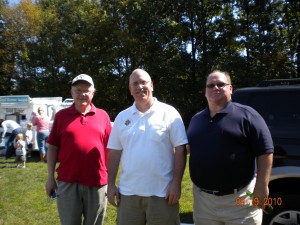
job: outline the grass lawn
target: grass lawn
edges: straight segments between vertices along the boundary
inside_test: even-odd
[[[7,160],[4,159],[4,157],[0,157],[0,225],[56,225],[60,224],[55,200],[50,200],[46,197],[45,190],[45,184],[47,177],[47,167],[46,163],[39,162],[38,156],[29,159],[25,169],[17,168],[13,157]],[[180,202],[180,211],[181,221],[184,223],[192,223],[192,187],[187,166],[182,185],[182,196]],[[114,225],[116,220],[116,209],[112,206],[109,203],[105,220],[105,225]]]

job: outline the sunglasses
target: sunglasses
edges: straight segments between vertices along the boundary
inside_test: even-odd
[[[206,84],[206,87],[212,89],[210,88],[214,88],[216,86],[219,88],[223,88],[228,85],[231,85],[223,82],[218,82],[220,83],[210,83]]]

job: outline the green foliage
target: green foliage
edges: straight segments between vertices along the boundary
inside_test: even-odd
[[[7,225],[42,225],[49,225],[60,224],[55,200],[51,200],[46,197],[45,189],[45,185],[47,178],[47,164],[40,162],[38,157],[30,158],[25,169],[17,168],[13,158],[6,160],[2,157],[0,157],[0,185],[1,189],[0,194],[0,224]],[[187,223],[192,223],[192,185],[189,176],[188,168],[187,166],[182,183],[182,194],[180,202],[180,211],[181,221]],[[116,208],[109,204],[108,205],[105,221],[105,225],[112,225],[116,224]]]
[[[254,86],[264,79],[299,77],[300,65],[300,19],[300,2],[283,0],[275,1],[262,1],[168,0],[106,0],[78,1],[38,0],[33,3],[29,0],[21,0],[21,4],[11,7],[1,3],[0,11],[0,94],[27,94],[33,97],[55,96],[70,97],[68,86],[71,79],[80,73],[90,74],[96,81],[97,96],[94,100],[97,106],[105,108],[113,119],[118,112],[133,103],[128,91],[128,77],[135,68],[139,67],[148,71],[154,81],[156,97],[175,106],[182,114],[186,124],[194,113],[206,106],[203,91],[206,76],[214,69],[226,70],[231,73],[234,87]]]

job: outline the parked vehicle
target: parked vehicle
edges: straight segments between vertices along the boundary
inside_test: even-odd
[[[50,129],[51,129],[54,118],[55,113],[64,108],[69,106],[73,103],[73,99],[68,98],[62,101],[62,97],[38,97],[32,98],[28,95],[11,95],[9,96],[0,96],[0,119],[9,120],[13,120],[20,124],[24,131],[26,130],[26,124],[30,121],[32,116],[32,112],[36,112],[39,107],[43,108],[45,113],[50,119]],[[33,129],[33,133],[34,143],[33,150],[38,150],[36,138],[36,128],[34,125]],[[0,150],[5,149],[5,145],[3,141],[0,145]]]
[[[234,91],[233,96],[233,101],[248,105],[257,110],[264,118],[271,132],[274,143],[274,159],[271,177],[269,185],[270,192],[269,196],[266,200],[267,203],[273,206],[274,210],[271,214],[264,214],[263,225],[285,225],[300,224],[300,103],[300,79],[280,79],[278,80],[269,80],[261,82],[258,87],[241,88]]]
[[[74,101],[75,100],[71,98],[67,98],[62,102],[61,106],[64,108],[68,107],[72,105]]]

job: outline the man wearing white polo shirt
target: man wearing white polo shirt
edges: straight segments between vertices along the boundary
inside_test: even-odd
[[[158,101],[153,95],[153,84],[148,73],[141,69],[135,69],[131,75],[129,81],[129,90],[135,101],[132,106],[119,113],[115,120],[108,144],[110,150],[108,172],[108,201],[113,205],[117,207],[117,225],[151,225],[180,225],[179,212],[179,206],[178,201],[181,195],[181,183],[186,161],[186,149],[187,139],[183,122],[179,113],[174,107]],[[122,170],[118,187],[116,185],[116,178],[120,162]]]

